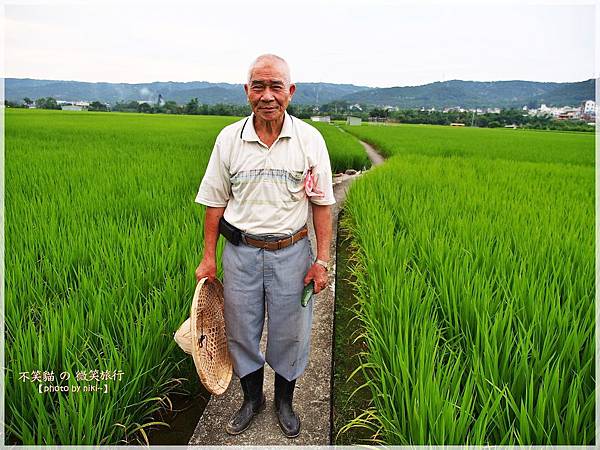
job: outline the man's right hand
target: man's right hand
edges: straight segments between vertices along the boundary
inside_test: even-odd
[[[205,256],[197,268],[195,274],[197,281],[199,281],[203,278],[207,278],[209,282],[213,282],[216,277],[216,262],[214,258],[206,258]]]

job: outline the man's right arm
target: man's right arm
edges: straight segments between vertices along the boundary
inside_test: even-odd
[[[221,132],[217,138],[198,192],[195,202],[206,206],[204,226],[204,248],[203,257],[195,272],[197,281],[207,276],[209,281],[214,281],[216,277],[216,248],[219,235],[219,220],[223,215],[231,194],[231,187],[227,153],[223,155],[223,150],[231,146],[222,143]]]
[[[223,215],[226,207],[211,207],[207,206],[205,215],[204,232],[204,247],[203,258],[195,272],[196,279],[199,281],[206,276],[211,283],[216,277],[216,247],[219,235],[219,220]]]

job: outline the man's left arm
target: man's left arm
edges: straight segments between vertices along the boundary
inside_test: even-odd
[[[330,247],[332,235],[331,210],[331,205],[319,205],[311,203],[312,208],[313,220],[317,244],[317,259],[324,261],[329,263],[330,253]],[[307,273],[304,280],[305,285],[309,284],[312,279],[315,283],[314,292],[317,293],[324,289],[328,283],[328,272],[326,268],[316,262],[312,264]]]
[[[313,220],[317,244],[317,260],[321,260],[329,265],[330,255],[330,247],[332,236],[332,220],[331,205],[335,204],[335,199],[333,190],[331,166],[328,151],[323,137],[315,130],[315,139],[313,143],[315,151],[314,156],[314,167],[317,192],[321,192],[323,196],[311,197],[310,202],[312,208]],[[306,286],[313,279],[315,283],[314,293],[318,293],[328,285],[328,270],[322,265],[315,262],[310,267],[304,280]]]

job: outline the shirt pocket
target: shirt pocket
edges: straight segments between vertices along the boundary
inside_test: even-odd
[[[302,171],[298,170],[293,170],[288,169],[286,172],[286,184],[287,190],[290,195],[291,200],[295,201],[299,201],[305,198],[304,181],[306,176],[307,170]]]

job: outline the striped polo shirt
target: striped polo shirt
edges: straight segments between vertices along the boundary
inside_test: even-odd
[[[198,191],[195,202],[212,207],[225,207],[224,217],[231,224],[248,233],[255,234],[290,234],[302,227],[307,222],[309,201],[319,205],[331,205],[335,203],[333,192],[330,160],[324,139],[314,127],[285,112],[284,122],[279,136],[270,148],[261,141],[256,132],[253,123],[254,114],[224,128],[218,135],[206,170]],[[309,170],[316,178],[316,188],[324,193],[323,197],[308,197],[305,192],[304,181]]]

